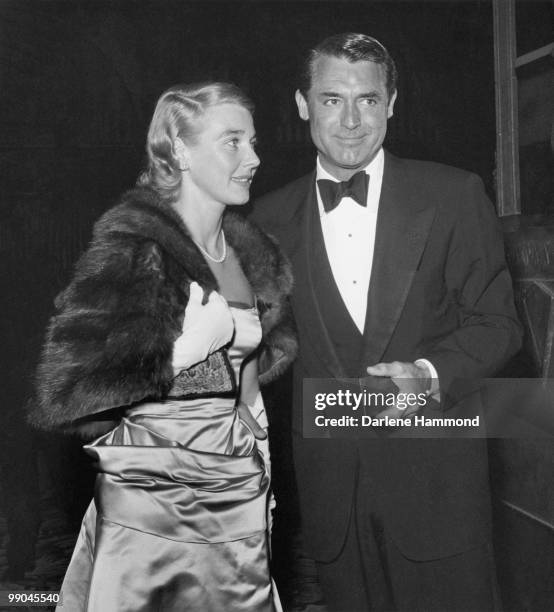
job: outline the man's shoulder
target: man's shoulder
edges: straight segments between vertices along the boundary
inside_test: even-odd
[[[395,158],[391,160],[387,182],[388,188],[393,189],[395,194],[403,194],[409,202],[412,210],[416,210],[418,206],[426,208],[431,207],[435,208],[440,218],[456,223],[461,219],[483,219],[483,215],[489,217],[494,207],[487,194],[482,180],[476,173],[441,163],[399,158]],[[387,170],[385,165],[385,176]]]
[[[389,153],[386,158],[390,165],[397,167],[409,175],[421,180],[434,180],[452,182],[464,182],[472,178],[478,178],[477,175],[467,170],[438,162],[396,157]]]
[[[457,179],[465,179],[474,173],[466,170],[438,162],[400,157],[387,153],[385,159],[392,164],[398,164],[408,171],[416,174],[425,176],[429,175]]]

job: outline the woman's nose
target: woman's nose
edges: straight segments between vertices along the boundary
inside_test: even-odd
[[[253,146],[250,150],[248,155],[245,161],[245,165],[249,167],[256,168],[260,165],[260,159],[256,152]]]

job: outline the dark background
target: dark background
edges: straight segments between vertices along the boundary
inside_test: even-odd
[[[303,174],[313,166],[314,154],[305,124],[298,119],[293,97],[298,56],[303,50],[331,34],[343,31],[363,31],[380,39],[396,59],[399,71],[399,95],[385,145],[395,154],[451,164],[477,172],[494,199],[495,124],[492,6],[490,0],[425,2],[407,1],[367,2],[166,1],[54,1],[0,0],[0,301],[2,404],[0,413],[1,509],[6,518],[10,545],[4,570],[9,578],[20,579],[33,565],[35,536],[44,516],[44,497],[55,503],[74,530],[91,495],[92,474],[83,459],[77,441],[33,433],[24,425],[23,408],[54,295],[68,282],[72,264],[90,237],[92,223],[122,191],[132,186],[142,166],[145,135],[159,93],[172,84],[207,79],[231,80],[244,88],[254,99],[262,165],[252,190],[256,196]],[[281,414],[272,413],[276,489],[281,498],[281,525],[294,525],[296,518],[286,435],[287,414],[285,405]],[[521,12],[521,20],[527,19],[533,34],[519,41],[524,52],[549,42],[551,22],[537,19],[537,11]]]

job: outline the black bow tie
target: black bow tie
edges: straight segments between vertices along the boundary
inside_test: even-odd
[[[326,179],[321,179],[317,181],[323,205],[325,212],[330,212],[339,204],[342,198],[346,197],[350,197],[355,200],[358,204],[365,207],[367,203],[367,192],[369,181],[369,175],[362,171],[353,175],[348,181],[336,182]]]

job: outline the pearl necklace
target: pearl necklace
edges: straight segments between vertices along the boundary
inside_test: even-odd
[[[220,257],[216,258],[212,256],[197,242],[193,240],[193,241],[202,253],[210,260],[215,263],[221,263],[225,260],[227,253],[227,247],[224,232],[222,228],[221,233],[223,247],[222,248],[222,253]]]

